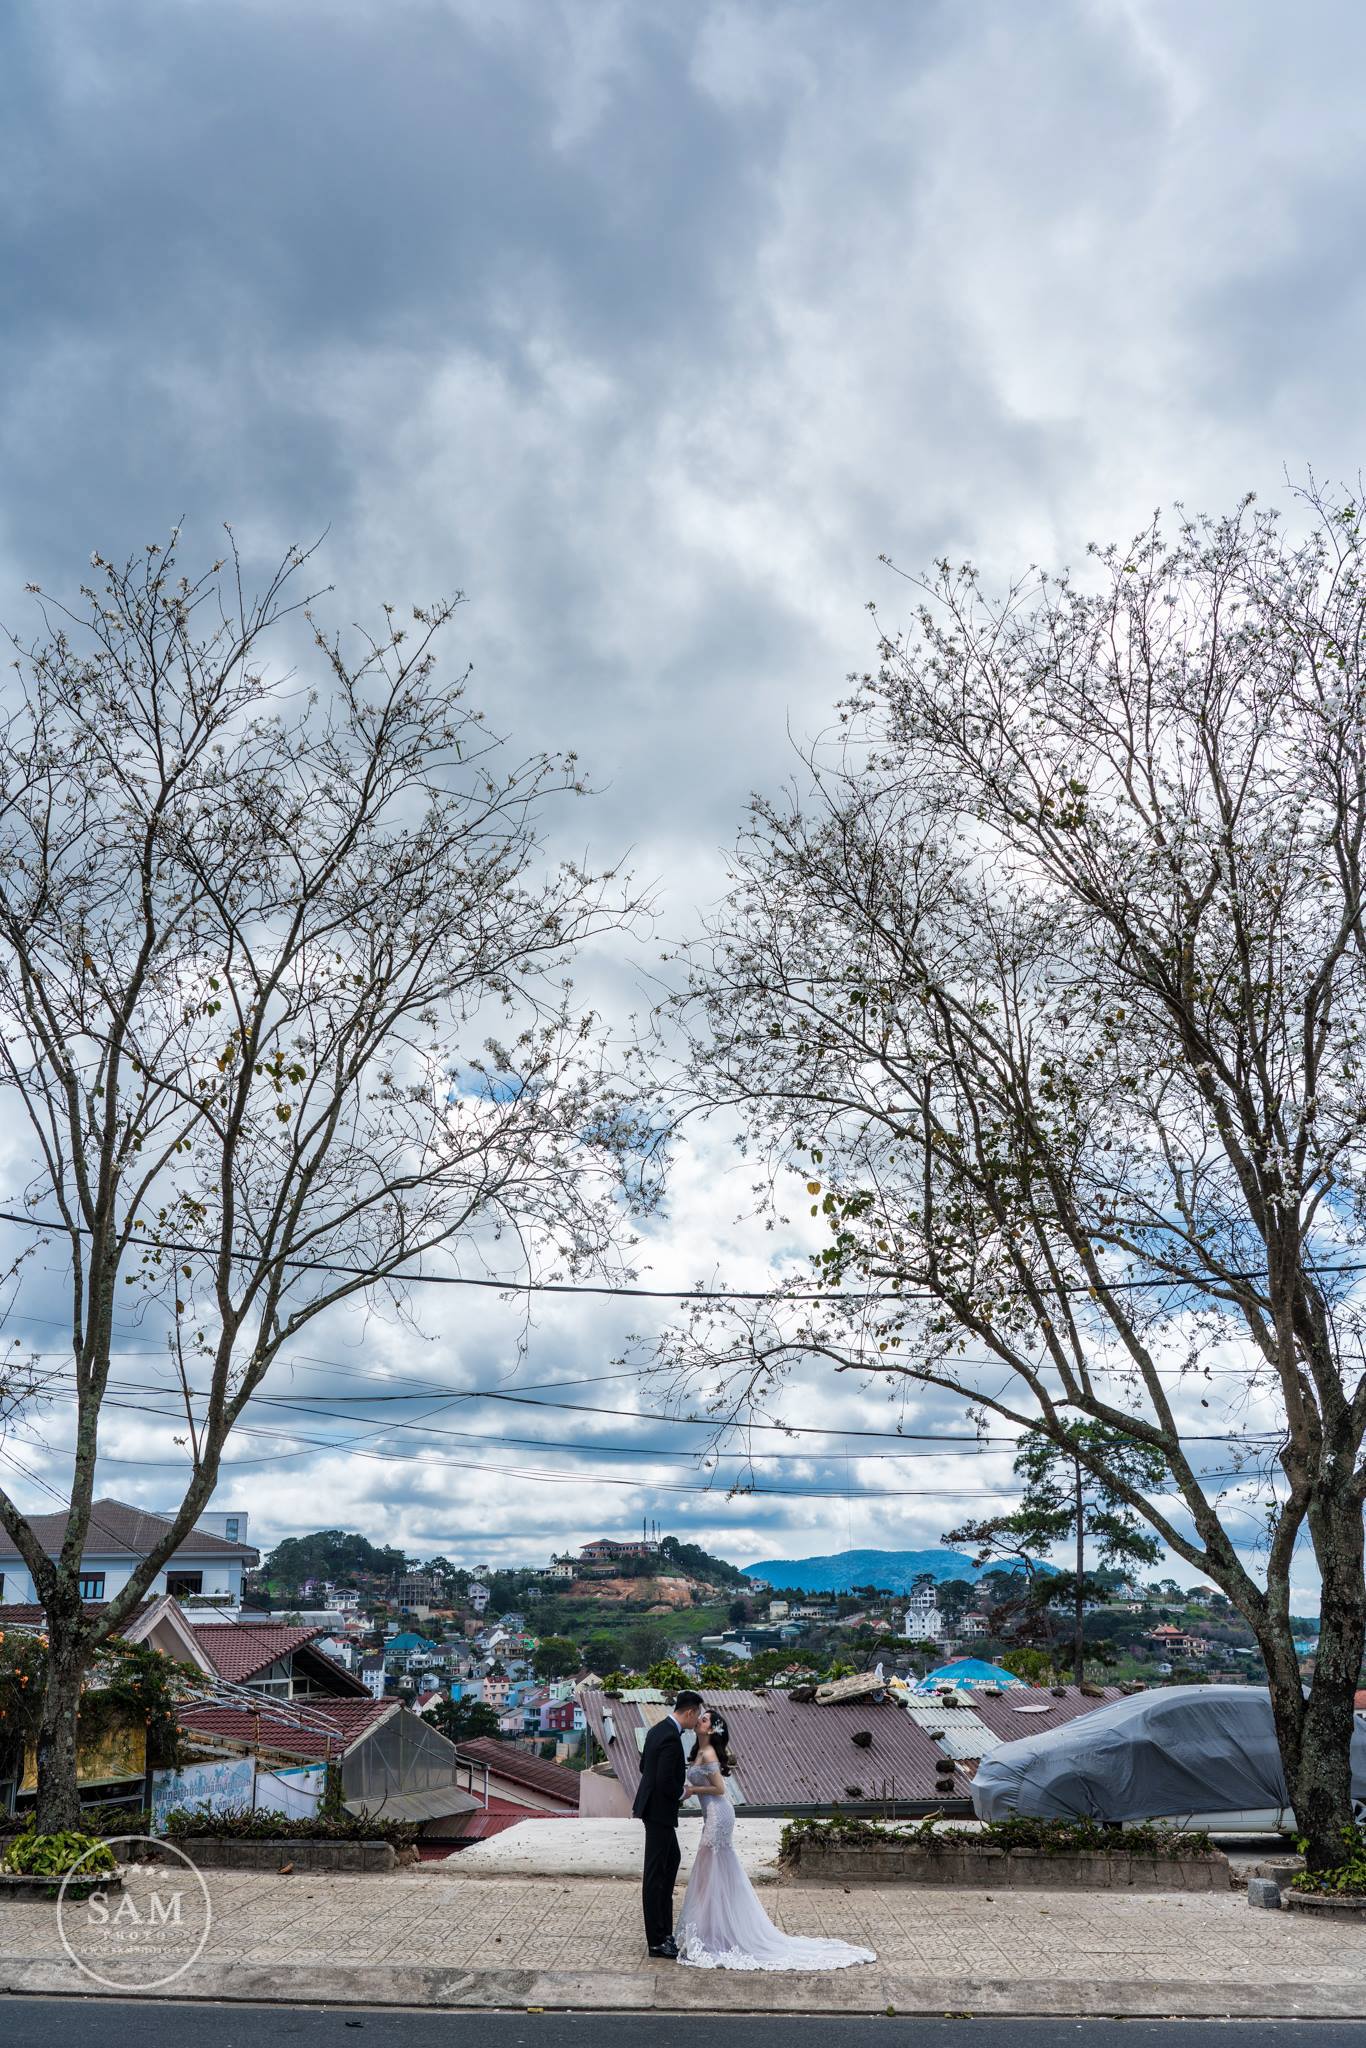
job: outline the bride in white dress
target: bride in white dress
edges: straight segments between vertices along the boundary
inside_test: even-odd
[[[701,1801],[705,1821],[676,1931],[680,1962],[700,1967],[779,1972],[823,1971],[876,1961],[874,1952],[831,1939],[790,1936],[775,1927],[765,1912],[741,1864],[734,1842],[735,1811],[723,1782],[729,1773],[728,1730],[720,1716],[704,1709],[697,1723],[697,1747],[687,1773],[687,1786]]]

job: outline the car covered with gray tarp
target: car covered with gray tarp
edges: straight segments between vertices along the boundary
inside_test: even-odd
[[[971,1788],[975,1812],[984,1820],[1002,1820],[1018,1814],[1046,1818],[1090,1818],[1118,1824],[1157,1820],[1184,1826],[1251,1829],[1295,1826],[1276,1738],[1269,1692],[1251,1685],[1169,1687],[1133,1694],[1044,1732],[1005,1743],[981,1759]],[[1366,1798],[1366,1716],[1357,1714],[1352,1749],[1353,1799],[1359,1813]]]

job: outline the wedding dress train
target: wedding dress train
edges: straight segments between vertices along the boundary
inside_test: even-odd
[[[875,1962],[874,1952],[831,1939],[790,1936],[773,1925],[742,1866],[734,1844],[735,1811],[728,1796],[703,1796],[704,1825],[675,1934],[681,1962],[699,1967],[778,1972],[824,1971]],[[693,1765],[686,1773],[690,1789],[710,1780],[709,1770]]]

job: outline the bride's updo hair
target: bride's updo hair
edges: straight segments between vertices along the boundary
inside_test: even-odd
[[[707,1740],[716,1753],[718,1766],[723,1776],[730,1776],[732,1767],[729,1752],[729,1728],[723,1717],[713,1708],[710,1712],[710,1727]]]

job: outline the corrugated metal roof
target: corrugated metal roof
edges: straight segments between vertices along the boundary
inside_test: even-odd
[[[530,1754],[516,1745],[487,1737],[479,1737],[460,1742],[457,1751],[462,1760],[488,1769],[506,1782],[519,1783],[544,1796],[557,1798],[568,1808],[578,1811],[578,1774],[566,1767]]]
[[[935,1742],[945,1755],[961,1760],[977,1760],[1001,1744],[1003,1738],[992,1730],[970,1709],[950,1706],[913,1697],[904,1708]]]
[[[437,1820],[483,1810],[480,1803],[462,1789],[453,1786],[398,1794],[387,1794],[378,1803],[364,1800],[347,1800],[343,1803],[352,1814],[408,1822]]]
[[[979,1691],[973,1695],[973,1711],[1004,1741],[1012,1741],[1024,1736],[1047,1731],[1125,1696],[1117,1686],[1095,1687],[1093,1695],[1080,1692],[1074,1684],[1051,1691],[1040,1688],[1013,1689],[997,1698],[984,1697]]]
[[[888,1802],[925,1805],[968,1797],[968,1782],[952,1763],[904,1709],[891,1698],[822,1705],[795,1702],[785,1691],[763,1694],[704,1691],[706,1703],[717,1707],[729,1719],[736,1803],[781,1812],[798,1808]],[[594,1688],[580,1696],[595,1739],[608,1756],[628,1797],[633,1797],[639,1781],[639,1740],[645,1719],[635,1701],[606,1699]],[[615,1739],[606,1742],[603,1714],[611,1715]],[[867,1745],[854,1741],[855,1735],[868,1735]]]

